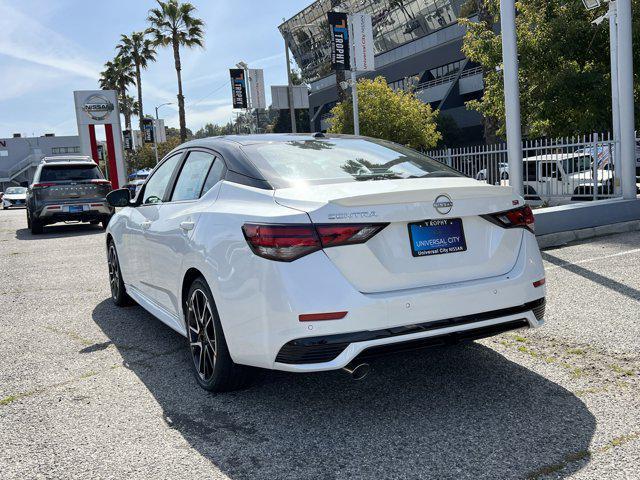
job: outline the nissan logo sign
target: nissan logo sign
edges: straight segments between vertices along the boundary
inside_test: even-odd
[[[453,203],[450,197],[446,194],[442,194],[437,197],[434,202],[433,205],[436,211],[441,214],[444,215],[448,214],[452,209]]]
[[[112,102],[111,102],[104,96],[99,94],[95,94],[88,97],[82,108],[93,120],[103,120],[108,117],[115,108]]]

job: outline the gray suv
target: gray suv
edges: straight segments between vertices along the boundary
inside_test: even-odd
[[[42,233],[44,226],[50,224],[63,221],[72,221],[89,222],[93,224],[101,223],[102,229],[106,227],[115,210],[106,202],[106,196],[111,190],[111,183],[105,179],[97,165],[90,157],[82,156],[66,156],[64,157],[45,157],[37,168],[33,182],[28,189],[26,200],[28,229],[34,234]]]

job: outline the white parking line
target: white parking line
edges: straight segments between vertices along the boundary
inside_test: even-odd
[[[573,262],[569,262],[563,263],[559,265],[545,266],[545,271],[548,271],[567,266],[588,263],[600,260],[621,256],[636,253],[640,253],[640,248],[639,248],[613,254],[581,260]]]

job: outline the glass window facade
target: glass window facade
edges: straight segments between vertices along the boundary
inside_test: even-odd
[[[368,13],[372,16],[375,54],[380,54],[417,39],[456,22],[461,8],[467,0],[317,0],[302,11],[278,27],[287,41],[306,81],[313,81],[331,73],[330,62],[330,41],[327,12],[332,11],[354,11]]]
[[[80,148],[79,146],[76,146],[72,147],[53,147],[51,150],[52,154],[73,154],[80,153]]]

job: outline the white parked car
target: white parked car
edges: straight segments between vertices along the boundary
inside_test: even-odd
[[[523,159],[523,183],[527,199],[538,200],[554,205],[576,201],[593,200],[595,191],[595,198],[605,198],[614,194],[614,171],[607,166],[603,168],[595,168],[596,175],[594,180],[593,158],[590,153],[581,151],[570,153],[547,154],[528,157]]]
[[[2,197],[2,208],[7,209],[13,207],[25,207],[26,199],[27,187],[16,186],[7,188]]]
[[[499,180],[509,180],[509,169],[508,162],[498,162],[499,176]],[[482,168],[484,169],[480,169],[476,175],[476,179],[482,181],[486,181],[488,177],[487,168]]]
[[[384,353],[482,338],[514,329],[541,326],[545,307],[545,274],[534,232],[532,211],[511,188],[487,185],[467,178],[428,157],[390,142],[354,136],[284,135],[222,136],[192,141],[175,149],[155,168],[133,202],[126,188],[109,193],[108,200],[120,208],[107,227],[106,242],[112,298],[117,305],[125,305],[130,298],[188,339],[196,378],[203,388],[218,391],[238,388],[246,382],[250,366],[304,373],[345,368],[358,378],[366,372],[366,358]]]

